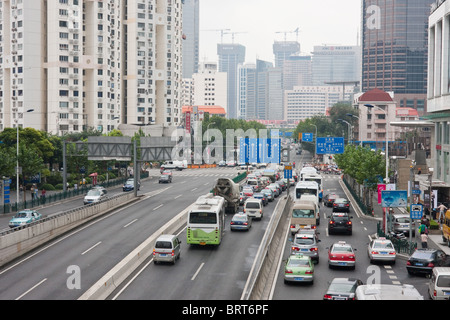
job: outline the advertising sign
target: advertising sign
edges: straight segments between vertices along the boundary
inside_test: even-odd
[[[381,191],[382,195],[382,199],[381,206],[384,207],[406,207],[407,205],[407,191],[405,190],[399,190],[395,191]]]

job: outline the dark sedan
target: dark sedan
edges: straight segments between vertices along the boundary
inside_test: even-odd
[[[431,275],[432,271],[434,267],[450,267],[450,256],[443,251],[439,249],[426,248],[428,249],[417,249],[410,257],[407,262],[406,267],[409,274],[427,274]]]
[[[323,200],[324,204],[329,207],[332,207],[334,202],[338,197],[338,195],[334,193],[326,194]]]
[[[331,282],[323,298],[325,300],[354,300],[355,296],[356,288],[364,283],[361,280],[352,278],[334,278]]]
[[[261,193],[255,193],[253,194],[253,198],[260,199],[265,207],[268,203],[269,202],[267,197],[264,193],[260,192]]]
[[[336,198],[332,206],[333,210],[333,212],[350,212],[350,203],[347,199],[343,198]]]

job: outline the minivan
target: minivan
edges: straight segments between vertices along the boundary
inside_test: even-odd
[[[261,219],[263,216],[263,205],[261,200],[259,199],[254,198],[250,198],[245,201],[244,206],[244,212],[249,216],[253,218],[257,218]]]
[[[395,233],[404,233],[405,235],[409,235],[411,218],[410,220],[410,214],[396,214],[392,215],[392,221],[393,229]],[[414,225],[411,227],[412,231],[412,236],[416,235],[415,234]]]
[[[428,288],[429,296],[430,294],[431,299],[436,300],[450,300],[450,267],[435,267],[433,269]]]
[[[153,252],[153,260],[155,264],[158,262],[169,262],[173,264],[180,258],[181,250],[181,242],[176,235],[161,235],[156,240]]]

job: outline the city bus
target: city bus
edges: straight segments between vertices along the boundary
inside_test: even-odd
[[[296,184],[295,189],[295,199],[300,199],[302,195],[313,195],[317,197],[318,200],[320,191],[318,183],[314,181],[300,181]]]
[[[220,196],[214,196],[212,193],[199,197],[188,213],[187,222],[187,243],[194,245],[219,245],[221,242],[224,235],[225,225],[225,199]]]
[[[323,195],[323,179],[321,175],[319,174],[315,174],[305,173],[304,175],[303,173],[302,180],[305,181],[313,181],[318,183],[319,187],[319,201],[322,201]]]

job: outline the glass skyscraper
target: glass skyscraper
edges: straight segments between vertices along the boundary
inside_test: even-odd
[[[191,78],[193,74],[198,72],[199,58],[199,0],[184,0],[183,7],[183,53],[182,57],[183,61],[183,78]]]
[[[362,0],[362,7],[362,91],[366,92],[375,88],[385,91],[393,91],[395,100],[398,107],[414,107],[420,112],[425,112],[425,105],[427,86],[428,18],[430,14],[430,5],[436,0]]]

